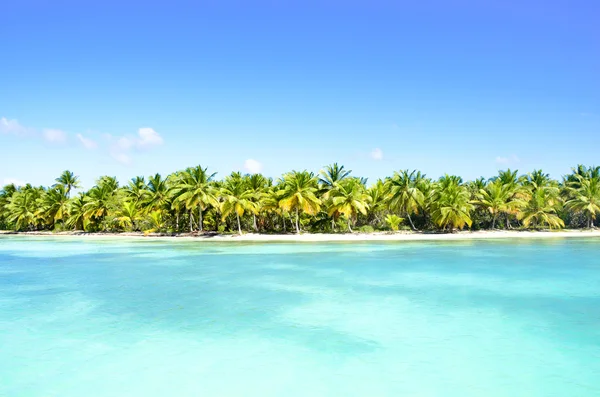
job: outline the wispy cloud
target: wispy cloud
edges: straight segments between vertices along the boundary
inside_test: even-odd
[[[383,152],[380,148],[376,148],[372,150],[370,154],[371,158],[378,161],[383,159]]]
[[[27,132],[27,128],[23,126],[15,119],[8,119],[3,116],[0,120],[0,133],[9,134],[14,134],[18,135],[23,134]]]
[[[98,146],[97,142],[89,138],[83,136],[83,135],[79,133],[75,135],[77,136],[76,137],[79,141],[83,147],[89,150],[96,149]]]
[[[507,157],[499,156],[495,158],[496,163],[499,164],[506,165],[519,163],[520,161],[519,157],[513,154],[513,155]]]
[[[63,143],[67,141],[67,133],[61,130],[57,129],[45,129],[41,132],[43,137],[47,142],[54,143]]]
[[[148,127],[139,129],[137,135],[131,135],[116,137],[106,133],[105,136],[110,142],[109,152],[111,156],[120,163],[126,165],[131,164],[133,160],[131,154],[135,150],[146,150],[163,144],[164,140],[160,134],[153,129]]]
[[[244,163],[244,169],[248,172],[253,174],[260,173],[262,170],[262,164],[256,160],[252,159],[247,159]]]
[[[18,120],[2,117],[0,120],[0,133],[4,134],[25,135],[46,141],[53,144],[63,144],[69,142],[73,136],[77,142],[86,149],[90,150],[101,148],[104,153],[113,158],[121,164],[128,165],[133,162],[133,153],[137,151],[145,151],[163,145],[164,141],[163,137],[154,129],[149,127],[139,128],[136,134],[125,135],[121,136],[114,136],[110,134],[103,134],[106,140],[100,143],[93,139],[78,132],[72,136],[63,130],[50,128],[39,130],[28,128],[20,124]]]

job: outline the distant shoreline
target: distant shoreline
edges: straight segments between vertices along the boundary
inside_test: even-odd
[[[250,233],[241,235],[198,234],[188,233],[170,235],[164,234],[146,234],[133,232],[125,233],[97,233],[75,232],[22,232],[0,231],[0,236],[62,237],[69,238],[111,239],[116,238],[135,239],[205,241],[281,242],[323,242],[346,241],[362,242],[375,241],[443,241],[466,240],[503,239],[537,239],[560,238],[600,238],[600,230],[571,230],[549,231],[465,231],[453,233],[407,232],[387,232],[340,234],[254,234]]]

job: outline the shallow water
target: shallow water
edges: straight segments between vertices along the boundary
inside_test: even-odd
[[[600,395],[600,240],[354,243],[252,243],[112,240],[18,237],[0,237],[0,396],[342,396],[542,396],[571,397]]]

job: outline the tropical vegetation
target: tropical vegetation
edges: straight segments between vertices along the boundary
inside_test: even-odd
[[[0,230],[24,231],[144,232],[149,233],[236,233],[252,232],[267,233],[308,232],[319,233],[412,230],[451,232],[455,230],[591,228],[597,227],[600,214],[600,167],[577,166],[559,181],[540,170],[521,175],[515,170],[503,170],[490,179],[482,178],[466,182],[458,176],[445,175],[438,179],[430,178],[418,171],[400,170],[371,184],[364,178],[357,177],[342,165],[336,163],[326,167],[317,174],[305,170],[288,172],[275,181],[261,174],[244,174],[237,172],[218,180],[216,174],[199,165],[164,176],[156,174],[147,178],[138,175],[122,186],[115,177],[103,176],[88,190],[82,189],[79,177],[69,170],[65,171],[49,187],[28,185],[23,186],[7,185],[0,190]]]

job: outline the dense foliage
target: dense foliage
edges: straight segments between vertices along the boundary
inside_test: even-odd
[[[222,180],[215,179],[215,174],[199,166],[176,172],[166,177],[157,174],[147,179],[138,176],[122,187],[114,177],[102,176],[89,191],[71,195],[79,186],[79,179],[72,172],[66,171],[49,187],[6,185],[0,192],[0,229],[24,231],[38,230],[133,231],[175,233],[212,231],[221,233],[250,231],[263,233],[365,231],[407,229],[453,231],[457,229],[568,228],[594,227],[600,208],[600,167],[578,166],[560,182],[537,170],[520,177],[516,171],[501,171],[493,178],[464,182],[460,177],[446,175],[435,181],[416,171],[401,171],[368,187],[366,179],[355,177],[341,165],[333,164],[317,175],[306,171],[291,171],[276,181],[259,174],[249,175],[233,173]]]

